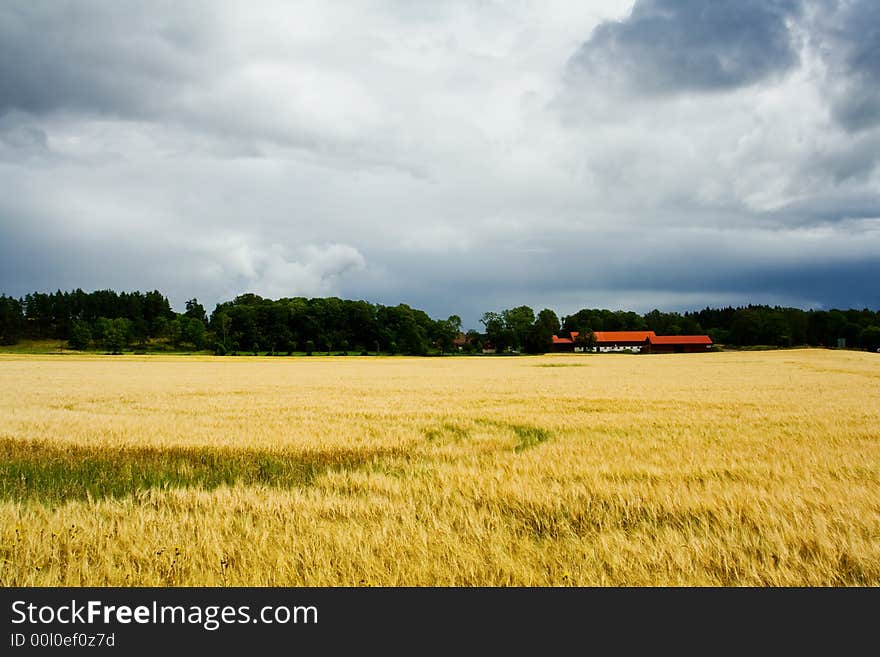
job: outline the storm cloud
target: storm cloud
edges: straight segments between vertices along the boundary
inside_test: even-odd
[[[150,6],[125,0],[111,3],[86,0],[78,3],[16,2],[7,4],[0,15],[0,79],[3,83],[0,99],[0,111],[18,110],[39,115],[61,110],[132,117],[158,114],[167,110],[180,86],[198,78],[197,53],[192,50],[198,43],[198,32],[205,29],[198,15],[209,16],[209,11],[194,13],[192,3],[156,3]]]
[[[879,306],[876,285],[880,247],[880,113],[877,4],[870,2],[640,0],[633,2],[413,3],[328,3],[305,0],[297,3],[6,2],[0,11],[0,291],[17,295],[56,288],[161,289],[178,309],[194,295],[207,306],[248,291],[271,297],[334,295],[423,308],[437,318],[457,313],[474,329],[482,312],[524,303],[566,314],[584,307],[682,310],[720,304],[774,303],[804,307]]]
[[[754,83],[773,75],[785,73],[798,64],[798,54],[788,21],[800,12],[797,0],[734,0],[715,2],[703,0],[637,0],[629,16],[618,22],[607,22],[598,26],[572,59],[571,66],[577,72],[582,71],[644,93],[655,93],[729,89]]]
[[[828,11],[823,16],[825,27],[822,44],[831,68],[838,81],[833,109],[836,118],[850,131],[864,131],[880,124],[880,5],[870,0],[857,0],[850,3],[843,3],[833,11]]]

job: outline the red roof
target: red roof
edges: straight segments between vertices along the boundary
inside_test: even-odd
[[[561,338],[553,334],[552,338],[552,342],[555,344],[571,344],[573,340],[566,338]]]
[[[650,339],[651,344],[660,344],[679,345],[692,344],[711,345],[712,343],[711,339],[706,335],[674,336],[658,336],[654,335]]]
[[[643,342],[656,337],[654,331],[598,331],[594,333],[597,343]]]

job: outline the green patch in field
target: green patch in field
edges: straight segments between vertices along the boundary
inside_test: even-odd
[[[425,431],[425,436],[429,441],[448,440],[462,440],[470,437],[469,431],[454,424],[449,423],[445,423],[434,427],[430,428]]]
[[[281,487],[308,486],[322,472],[333,469],[350,469],[367,465],[382,457],[396,455],[399,450],[335,450],[331,452],[300,453],[290,457],[272,452],[221,450],[205,448],[96,448],[50,445],[4,438],[0,443],[0,499],[23,501],[31,499],[53,502],[111,497],[122,498],[148,489],[197,488],[209,490],[225,485],[260,484]]]
[[[497,427],[512,432],[518,441],[513,450],[518,453],[522,451],[536,446],[552,438],[552,433],[544,429],[527,425],[513,424],[487,419],[479,419],[478,423]]]
[[[538,445],[551,438],[551,434],[546,430],[540,428],[520,425],[511,425],[510,427],[519,440],[518,445],[514,448],[516,452],[520,452],[524,450]]]

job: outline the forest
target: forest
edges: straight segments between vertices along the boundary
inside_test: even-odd
[[[334,297],[269,299],[248,293],[216,305],[210,315],[195,297],[186,302],[184,312],[176,312],[162,292],[116,292],[112,290],[76,291],[36,292],[20,298],[0,294],[0,344],[13,345],[22,340],[56,340],[77,351],[93,349],[116,353],[131,349],[137,352],[209,350],[218,355],[257,354],[280,355],[329,353],[435,355],[454,353],[479,353],[488,343],[499,352],[543,353],[551,350],[551,337],[577,331],[652,330],[661,335],[708,334],[716,345],[731,347],[843,346],[874,351],[880,347],[880,312],[864,309],[805,310],[797,308],[761,305],[702,309],[683,313],[655,310],[642,314],[631,311],[588,308],[560,317],[548,307],[536,313],[529,305],[484,313],[480,321],[483,330],[462,332],[462,321],[456,314],[441,320],[403,303],[391,306]]]

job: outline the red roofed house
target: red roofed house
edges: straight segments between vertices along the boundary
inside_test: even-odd
[[[648,346],[650,337],[656,337],[654,331],[596,331],[594,334],[596,341],[597,351],[602,352],[627,351],[632,350],[641,351]]]
[[[596,341],[596,351],[603,352],[633,350],[640,350],[648,345],[648,338],[655,335],[653,331],[598,331],[594,333]],[[571,338],[561,338],[557,336],[552,337],[553,346],[555,351],[583,351],[584,347],[578,345],[579,332],[574,331],[569,334]]]
[[[706,335],[680,336],[657,336],[654,331],[594,331],[597,352],[613,352],[634,351],[644,353],[686,353],[704,352],[712,348],[712,340]],[[576,346],[579,332],[570,332],[570,338],[561,338],[554,335],[552,339],[554,351],[582,351],[584,347]]]
[[[470,336],[464,333],[459,332],[456,337],[452,340],[453,347],[459,351],[463,351],[472,345],[472,340]]]

